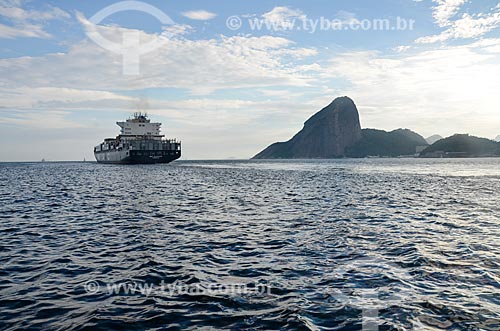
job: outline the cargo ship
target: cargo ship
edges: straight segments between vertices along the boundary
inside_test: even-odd
[[[107,138],[100,144],[94,147],[94,155],[98,163],[119,164],[144,164],[169,163],[181,157],[181,142],[174,139],[166,139],[160,133],[161,123],[152,123],[146,113],[138,112],[124,122],[115,122],[121,129],[120,134],[115,138]]]

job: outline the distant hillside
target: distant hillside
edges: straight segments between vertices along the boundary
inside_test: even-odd
[[[362,129],[362,139],[348,149],[346,155],[350,157],[363,157],[370,156],[395,157],[403,155],[415,155],[417,146],[428,146],[428,145],[424,138],[418,134],[408,129],[400,129],[389,132],[381,130],[371,129]]]
[[[500,156],[500,143],[488,139],[471,136],[467,134],[457,134],[441,140],[426,148],[421,154],[422,157],[470,157],[493,156]]]
[[[358,158],[373,156],[386,157],[413,156],[417,154],[423,157],[461,157],[500,156],[500,144],[492,140],[465,135],[456,135],[443,139],[439,134],[426,138],[434,144],[429,144],[422,136],[408,129],[398,129],[390,132],[374,129],[361,129],[358,110],[352,99],[348,97],[340,97],[308,119],[301,130],[286,142],[278,142],[270,145],[255,156],[254,159],[305,159],[351,157]]]
[[[436,135],[433,135],[425,139],[428,144],[431,145],[440,140],[444,138],[443,137],[439,135],[435,134]]]

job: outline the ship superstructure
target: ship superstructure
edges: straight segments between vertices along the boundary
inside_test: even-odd
[[[94,152],[97,162],[102,163],[135,164],[168,163],[181,157],[181,143],[175,139],[164,139],[164,135],[160,134],[161,123],[152,123],[146,113],[137,112],[130,118],[123,122],[116,123],[121,129],[120,135],[115,138],[107,138],[100,144],[94,148]]]

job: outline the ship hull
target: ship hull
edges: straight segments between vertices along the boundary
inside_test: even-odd
[[[114,150],[112,151],[103,151],[94,153],[98,163],[109,164],[162,164],[169,163],[181,157],[181,150],[164,151],[152,150],[138,150],[122,151]]]

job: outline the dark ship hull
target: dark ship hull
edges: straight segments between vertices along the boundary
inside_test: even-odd
[[[98,163],[109,164],[164,164],[169,163],[180,158],[181,156],[181,151],[179,150],[166,151],[150,150],[133,150],[126,152],[114,150],[115,151],[108,151],[96,152],[95,156]]]

